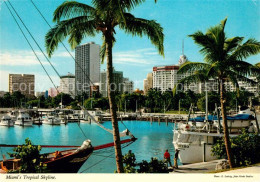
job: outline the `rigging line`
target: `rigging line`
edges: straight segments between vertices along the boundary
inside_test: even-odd
[[[6,0],[12,8],[15,13],[20,20],[23,25],[27,31],[30,35],[32,39],[33,39],[37,46],[40,50],[46,59],[54,70],[59,77],[61,77],[50,61],[39,45],[37,41],[36,41],[34,37],[31,33],[27,27],[24,23],[23,21],[15,9],[12,5],[10,1],[11,0]],[[57,91],[59,94],[58,88]]]
[[[106,158],[102,159],[89,167],[80,172],[81,173],[82,173],[97,165],[98,164],[107,159],[111,157],[110,156],[114,154],[114,150],[113,153],[109,154],[111,155],[106,156]],[[131,142],[129,143],[125,146],[122,147],[122,149],[125,148],[133,143],[134,142]]]
[[[9,0],[7,0],[14,11],[22,23],[23,25],[26,29],[30,35],[31,37],[37,45],[39,49],[40,49],[42,53],[50,64],[58,76],[61,78],[60,74],[58,72],[54,67],[47,57],[42,50],[35,39],[34,38],[23,21],[18,14],[12,5]],[[43,66],[40,60],[34,50],[29,42],[29,41],[23,32],[20,26],[16,20],[9,7],[7,6],[10,12],[14,18],[16,22],[23,34],[27,41],[34,53],[37,58],[41,64],[46,73],[52,82],[54,86],[58,93],[59,93],[58,89],[55,85],[53,81],[50,77],[47,71]],[[86,138],[87,138],[86,135],[80,126],[78,125],[81,131]],[[5,4],[7,5],[6,1]]]
[[[16,19],[9,7],[7,3],[6,2],[5,0],[4,2],[13,18],[20,30],[26,40],[34,54],[44,70],[47,75],[51,81],[57,91],[57,88],[52,79],[43,65],[41,61],[37,55],[35,51],[27,38],[19,24]]]
[[[28,29],[26,25],[25,25],[23,21],[16,11],[14,7],[12,5],[10,1],[11,0],[7,0],[10,5],[20,20],[30,35],[36,44],[37,44],[38,48],[39,48],[46,59],[50,64],[58,76],[61,77],[57,70],[55,68],[50,61],[46,55],[42,50],[38,43],[37,42],[34,38],[31,33]],[[88,76],[89,81],[93,83],[90,79]],[[58,89],[56,87],[57,92],[59,93]],[[101,127],[104,129],[102,126],[103,125],[98,125]],[[76,63],[78,62],[76,61],[75,61]],[[130,131],[129,128],[128,130]],[[106,128],[105,130],[107,130]]]
[[[85,138],[87,138],[86,134],[84,132],[80,126],[78,122],[77,123],[77,124]]]
[[[89,80],[92,84],[93,86],[94,84],[91,80],[89,76],[85,73],[85,71],[79,64],[75,59],[67,48],[62,41],[61,43],[66,50],[70,55],[77,65],[78,66],[80,67],[81,71],[83,71],[84,74]],[[47,20],[36,5],[35,4],[33,1],[34,0],[30,0],[33,5],[44,20],[49,27],[52,28],[50,24],[49,24]],[[125,127],[127,129],[130,131],[122,121],[121,122]]]
[[[88,79],[93,86],[94,84],[91,80],[89,76],[85,73],[85,71],[75,59],[74,57],[70,52],[63,42],[61,42],[61,43],[65,49],[69,54],[75,62],[79,67],[84,74]],[[34,0],[31,0],[31,2],[41,16],[49,27],[52,28],[52,27],[48,22],[37,6],[35,4],[33,1]]]

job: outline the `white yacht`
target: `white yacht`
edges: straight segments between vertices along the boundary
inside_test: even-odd
[[[12,121],[15,122],[17,118],[17,112],[13,110],[7,114],[9,115],[7,116],[10,116]]]
[[[27,112],[23,111],[19,111],[17,118],[15,122],[15,125],[24,126],[31,126],[33,125],[33,121],[32,119]]]
[[[47,115],[42,117],[43,121],[42,119],[42,124],[53,125],[60,125],[61,124],[61,120],[57,117],[56,117],[54,113],[51,113]]]
[[[60,120],[60,124],[67,124],[68,122],[68,118],[64,112],[60,111],[58,114],[58,116]]]
[[[219,122],[216,116],[208,116],[207,122],[204,117],[199,117],[191,119],[189,121],[176,124],[175,125],[173,133],[173,142],[174,148],[180,150],[179,154],[179,158],[182,163],[185,164],[201,162],[214,160],[217,158],[211,155],[212,147],[217,140],[224,136],[223,132],[220,131],[223,129],[222,122],[222,117]],[[242,112],[240,112],[244,114],[239,114],[235,116],[228,116],[227,120],[229,132],[230,137],[238,136],[241,132],[242,128],[247,128],[249,132],[254,132],[258,130],[256,123],[256,119],[250,114],[246,113],[246,114]]]
[[[6,116],[3,116],[0,122],[0,126],[6,126],[11,127],[9,126],[14,126],[14,122],[10,116],[8,115],[4,115]]]

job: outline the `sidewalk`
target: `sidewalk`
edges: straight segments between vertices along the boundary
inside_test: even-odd
[[[257,164],[256,166],[241,168],[242,169],[237,169],[223,172],[220,173],[239,173],[243,174],[248,173],[255,173],[260,174],[260,164]]]
[[[219,160],[216,160],[208,162],[195,163],[193,164],[183,165],[179,166],[179,168],[177,169],[173,169],[175,170],[170,173],[205,173],[210,172],[215,170],[216,165],[218,162],[224,160],[223,159]]]
[[[179,166],[179,168],[172,171],[169,173],[205,173],[212,172],[214,173],[216,166],[216,165],[218,162],[224,160],[222,159],[218,160],[216,160],[208,162],[195,163],[193,164],[183,165]],[[255,166],[241,168],[239,169],[230,170],[222,172],[218,172],[221,173],[240,173],[242,174],[249,173],[247,174],[254,173],[260,174],[260,164],[256,164]]]

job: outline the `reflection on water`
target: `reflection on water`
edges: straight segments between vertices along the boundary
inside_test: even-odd
[[[49,145],[81,145],[84,140],[86,139],[79,128],[78,123],[70,123],[67,125],[54,126],[46,125],[39,126],[35,125],[32,127],[21,127],[17,126],[8,128],[9,127],[0,127],[1,134],[0,139],[0,144],[20,144],[24,143],[25,138],[29,137],[33,142],[34,144]],[[127,128],[139,139],[131,145],[123,149],[123,153],[127,153],[131,149],[136,155],[137,161],[146,160],[150,160],[151,157],[156,157],[162,160],[165,149],[169,149],[173,160],[174,151],[172,143],[172,134],[173,124],[169,123],[167,127],[165,123],[160,123],[160,126],[157,122],[149,123],[151,122],[129,121],[123,121]],[[94,152],[81,169],[84,173],[114,173],[115,167],[114,147]],[[113,141],[112,135],[95,124],[82,123],[80,126],[86,135],[87,139],[91,139],[93,146],[109,143]],[[2,159],[2,153],[5,153],[13,151],[11,148],[4,148],[2,147],[0,151],[1,153],[0,159]],[[48,148],[44,148],[41,152],[52,152],[58,149]],[[105,121],[104,126],[108,128],[112,128],[111,123]],[[119,122],[120,131],[122,131],[126,128]]]

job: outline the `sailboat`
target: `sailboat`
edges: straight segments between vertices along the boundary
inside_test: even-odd
[[[52,153],[48,153],[42,154],[42,156],[46,156],[43,163],[47,166],[47,172],[50,173],[77,173],[78,171],[95,150],[100,150],[114,146],[114,142],[97,146],[93,147],[91,143],[91,140],[85,140],[81,146],[67,146],[43,145],[40,147],[47,148],[75,148],[73,149],[66,150],[60,151],[56,151]],[[15,171],[19,169],[21,165],[21,161],[18,159],[10,159],[6,160],[0,161],[0,173],[7,173],[11,170]],[[133,142],[137,139],[134,137],[129,138],[131,139],[126,139],[121,141],[121,144],[130,143],[128,142]],[[17,145],[0,145],[0,147],[17,147]]]

